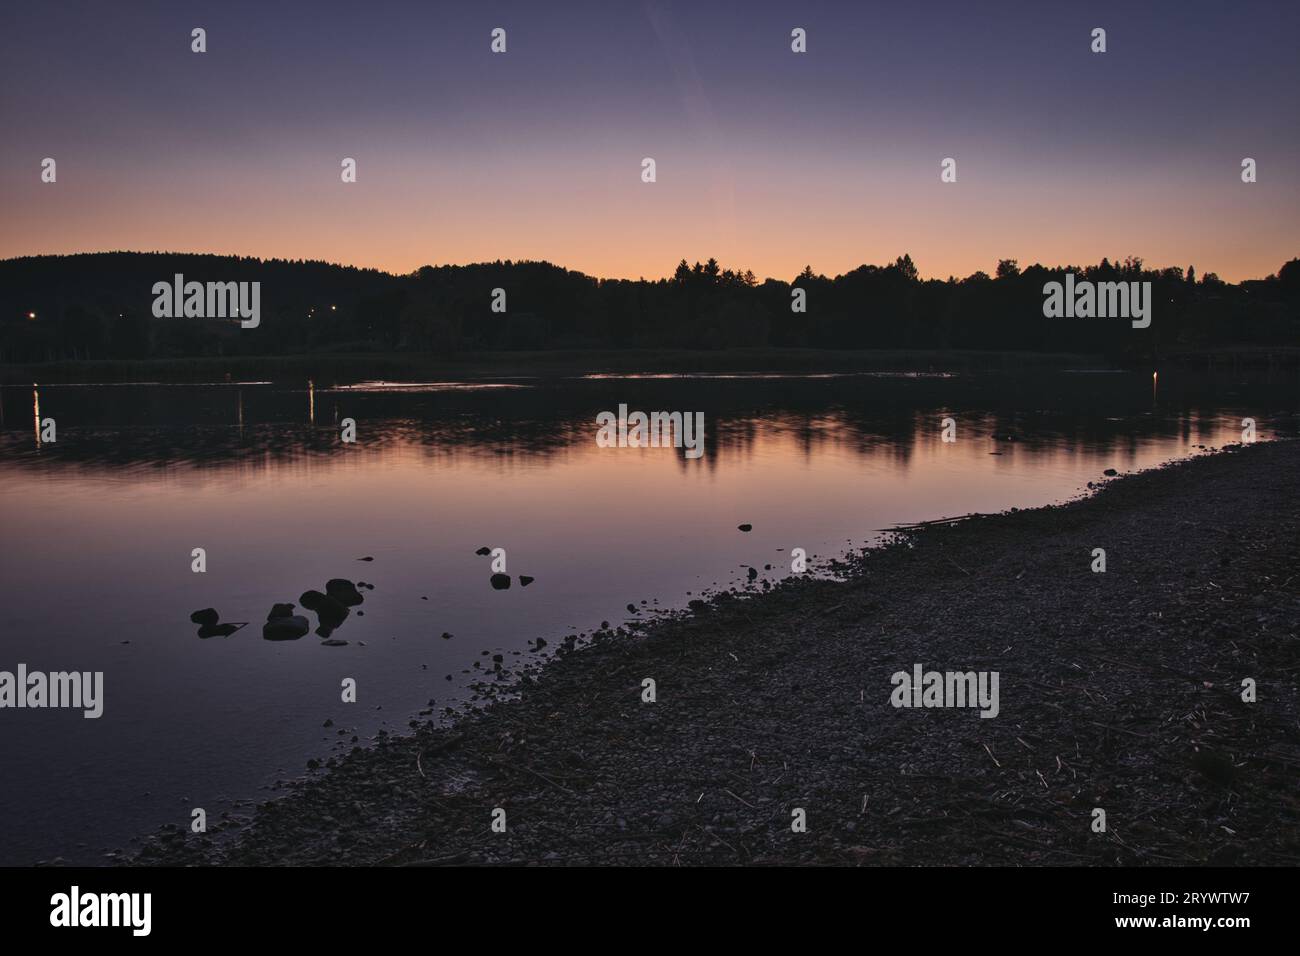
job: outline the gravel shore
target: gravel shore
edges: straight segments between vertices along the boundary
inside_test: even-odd
[[[454,721],[354,750],[328,771],[294,783],[286,796],[260,805],[250,823],[197,835],[175,828],[148,839],[135,864],[808,864],[1295,865],[1300,862],[1300,442],[1273,442],[1229,449],[1109,482],[1086,500],[925,528],[842,562],[843,580],[795,579],[764,593],[729,593],[635,632],[609,631],[589,645],[566,648],[513,685],[521,693]],[[984,719],[976,708],[895,708],[891,674],[924,670],[998,672],[999,713]],[[1096,548],[1106,550],[1106,573],[1092,571]],[[655,703],[642,702],[644,679],[655,681]],[[1241,699],[1246,678],[1255,681],[1257,702]],[[493,832],[495,808],[505,810],[505,832]],[[1105,810],[1105,832],[1095,832],[1096,808]],[[807,832],[791,830],[801,808]]]

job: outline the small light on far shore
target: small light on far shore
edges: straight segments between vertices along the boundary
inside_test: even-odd
[[[27,315],[29,320],[34,320],[36,317],[36,313],[33,311],[29,311]]]

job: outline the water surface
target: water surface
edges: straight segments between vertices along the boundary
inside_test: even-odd
[[[870,541],[892,524],[1067,500],[1109,468],[1132,471],[1240,439],[1242,417],[1257,418],[1259,438],[1296,434],[1296,381],[1154,383],[1150,375],[1076,372],[1029,376],[604,376],[545,381],[361,383],[332,387],[264,383],[5,387],[0,432],[0,581],[6,594],[0,669],[104,671],[104,716],[88,721],[77,711],[0,710],[0,863],[105,862],[105,851],[168,822],[187,828],[194,806],[217,818],[333,753],[465,701],[495,652],[510,666],[530,656],[529,643],[639,618],[760,572],[754,588],[787,574],[792,547],[824,558]],[[268,610],[336,576],[373,583],[363,605],[333,634],[347,645],[322,647],[320,637],[269,643],[260,634]],[[601,449],[595,443],[595,416],[622,403],[633,409],[705,412],[706,453],[696,461],[673,449]],[[199,639],[188,615],[207,606],[249,626],[226,638]],[[481,546],[505,548],[511,589],[494,591]],[[56,422],[57,442],[39,443],[34,401]],[[341,703],[340,682],[356,679],[358,703]],[[346,417],[357,421],[357,444],[338,441]],[[206,549],[207,573],[190,570],[195,547]],[[940,441],[944,417],[956,421],[957,442]]]

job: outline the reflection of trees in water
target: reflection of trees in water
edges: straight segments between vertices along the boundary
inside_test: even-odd
[[[1220,405],[1257,407],[1256,418],[1280,408],[1292,415],[1297,405],[1294,390],[1238,389],[1223,395],[1161,382],[1161,404],[1154,414],[1148,376],[1072,376],[1059,374],[1041,379],[985,376],[962,379],[798,379],[757,381],[704,379],[575,381],[511,390],[405,392],[315,391],[313,426],[308,391],[261,386],[197,387],[44,388],[41,393],[41,413],[58,419],[59,442],[36,454],[32,448],[29,417],[20,431],[14,423],[23,389],[4,389],[9,422],[0,423],[0,456],[21,467],[120,466],[139,468],[251,469],[352,455],[358,463],[418,449],[431,461],[538,461],[595,445],[596,415],[605,410],[705,412],[705,455],[687,460],[681,449],[666,449],[684,470],[700,467],[713,471],[726,461],[751,456],[760,442],[783,441],[806,459],[833,448],[859,455],[885,455],[906,466],[920,447],[939,444],[942,418],[955,418],[960,442],[975,437],[990,441],[990,450],[1013,454],[1017,447],[1092,447],[1124,452],[1151,438],[1212,442],[1221,432]],[[339,425],[347,417],[357,421],[358,444],[342,444]],[[1295,430],[1295,418],[1278,417],[1271,427]]]

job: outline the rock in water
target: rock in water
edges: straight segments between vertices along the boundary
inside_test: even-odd
[[[535,579],[534,577],[525,575],[520,575],[519,580],[522,587],[526,587],[532,583]]]
[[[752,529],[752,524],[746,523],[738,525],[738,529],[742,532],[749,533]]]
[[[491,549],[485,546],[483,546],[476,550],[476,555],[482,556],[486,556],[491,554]]]
[[[242,623],[228,622],[229,623],[210,625],[204,625],[199,628],[198,635],[201,639],[206,639],[214,637],[226,637],[240,630],[246,624]]]
[[[269,621],[264,625],[263,632],[264,639],[273,641],[288,640],[296,640],[306,635],[310,630],[310,624],[306,617],[299,615],[293,615],[286,617],[280,617]]]
[[[295,605],[292,603],[275,603],[268,614],[267,619],[268,622],[280,618],[292,616]]]
[[[354,606],[363,602],[364,598],[351,581],[344,579],[331,579],[326,584],[326,595],[346,607]]]
[[[322,624],[329,624],[334,627],[338,626],[349,614],[348,608],[332,597],[314,590],[309,590],[300,596],[300,603],[303,607],[316,612]]]
[[[497,590],[502,590],[509,589],[511,585],[511,576],[501,573],[494,573],[490,579],[491,586]]]
[[[213,608],[210,607],[193,612],[190,616],[190,620],[197,625],[209,627],[214,626],[219,622],[219,613]]]

